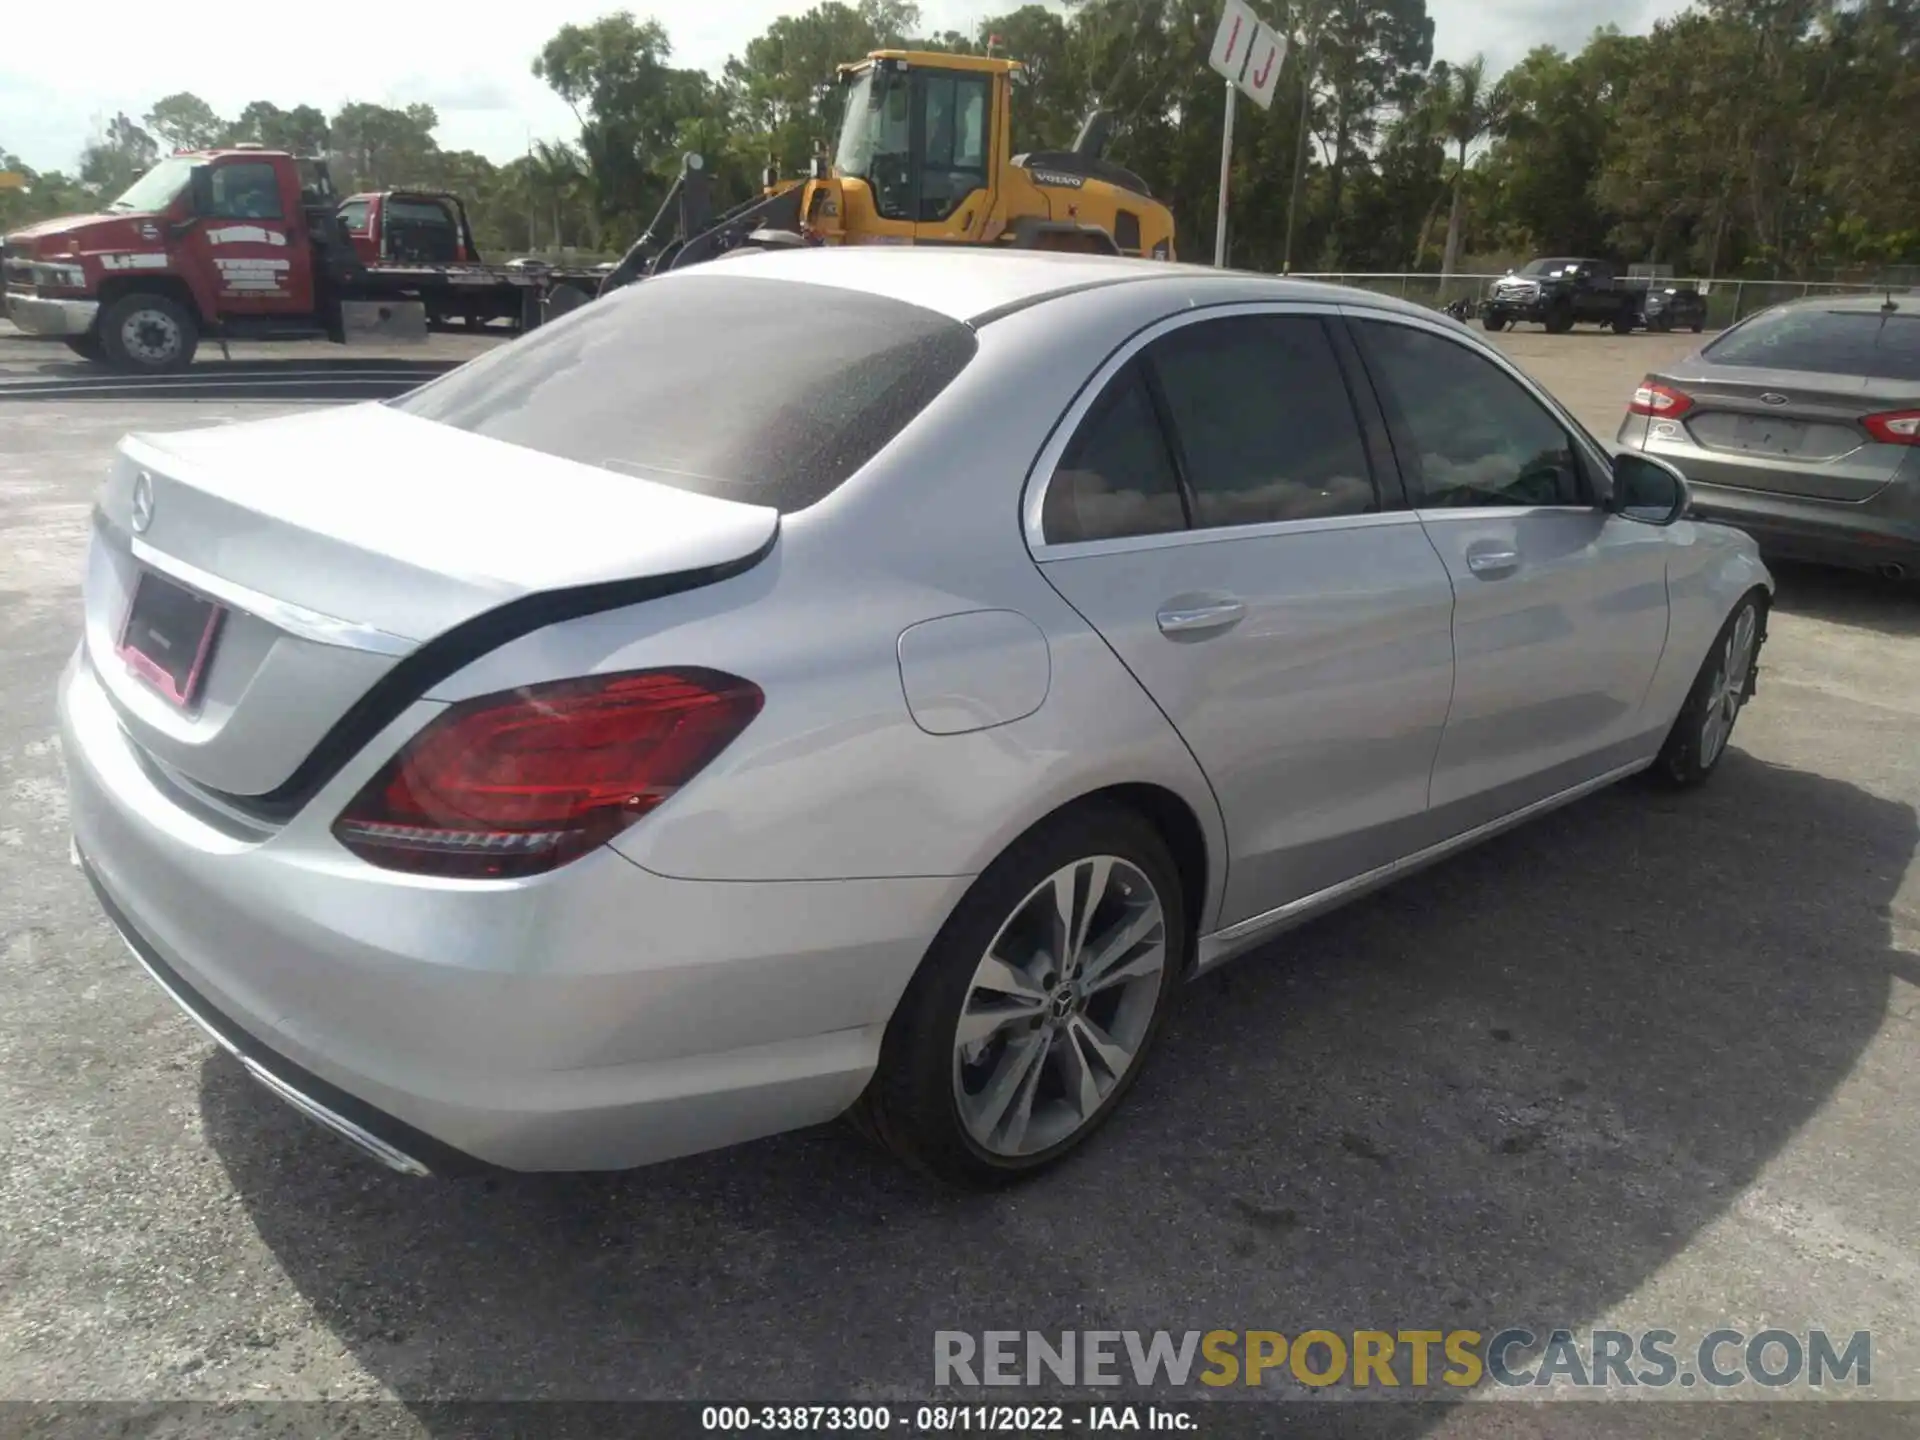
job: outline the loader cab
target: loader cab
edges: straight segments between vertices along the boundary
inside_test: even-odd
[[[833,160],[833,177],[849,184],[847,229],[858,235],[869,210],[877,239],[978,239],[987,222],[1006,159],[1007,75],[1013,61],[968,56],[880,52],[841,71],[846,106]]]

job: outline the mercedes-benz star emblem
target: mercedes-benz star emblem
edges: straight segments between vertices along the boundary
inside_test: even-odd
[[[1788,404],[1788,397],[1779,393],[1769,392],[1763,394],[1759,397],[1762,403],[1772,406]]]
[[[133,486],[131,504],[131,525],[135,533],[145,533],[152,522],[154,507],[153,483],[150,475],[143,471],[137,475]]]

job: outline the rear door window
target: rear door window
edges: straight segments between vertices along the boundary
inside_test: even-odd
[[[1763,313],[1721,336],[1703,351],[1704,358],[1717,365],[1779,369],[1887,380],[1920,381],[1920,314],[1825,310],[1793,307]]]
[[[1154,343],[1148,353],[1165,398],[1177,448],[1193,491],[1196,529],[1366,514],[1380,508],[1357,420],[1334,349],[1321,320],[1312,316],[1246,315],[1188,324]]]
[[[794,512],[823,499],[897,436],[963,369],[978,349],[972,328],[941,314],[896,300],[826,286],[691,271],[625,287],[390,403],[404,412],[505,442],[702,494]]]

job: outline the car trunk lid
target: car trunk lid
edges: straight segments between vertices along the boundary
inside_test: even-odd
[[[1678,424],[1698,449],[1699,456],[1687,455],[1683,469],[1700,483],[1844,502],[1866,501],[1890,482],[1910,453],[1910,447],[1880,443],[1862,423],[1868,415],[1920,407],[1920,385],[1911,382],[1792,370],[1703,365],[1649,378],[1688,397],[1692,406],[1674,420],[1649,419],[1649,425]]]
[[[98,504],[84,595],[88,651],[133,738],[154,758],[194,783],[229,796],[260,796],[283,785],[339,720],[389,672],[439,639],[535,596],[582,595],[587,609],[627,603],[663,588],[686,588],[748,565],[773,542],[780,520],[774,508],[708,496],[472,434],[375,404],[176,434],[131,436],[123,442]],[[206,656],[197,671],[187,654],[205,641]]]

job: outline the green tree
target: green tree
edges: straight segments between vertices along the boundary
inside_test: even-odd
[[[571,106],[580,125],[579,145],[592,181],[598,211],[603,219],[622,218],[632,224],[654,207],[678,163],[675,147],[686,119],[712,111],[720,102],[715,84],[702,72],[672,67],[669,35],[656,20],[639,21],[629,12],[619,12],[584,25],[566,24],[544,46],[531,69]]]
[[[105,199],[117,196],[155,163],[159,154],[158,145],[150,134],[121,111],[108,123],[103,134],[82,149],[80,178]]]
[[[221,143],[230,127],[207,102],[191,92],[181,91],[156,101],[144,117],[146,128],[170,151],[208,149]]]
[[[1467,159],[1470,148],[1496,130],[1501,123],[1504,94],[1487,80],[1484,56],[1478,55],[1460,66],[1435,67],[1433,94],[1438,128],[1455,150],[1450,209],[1441,269],[1442,277],[1453,275],[1458,260],[1467,176]]]
[[[328,149],[330,133],[326,116],[319,108],[304,104],[284,110],[268,101],[254,101],[245,106],[225,137],[226,143],[245,142],[304,156],[325,154]]]
[[[1426,0],[1331,0],[1318,36],[1317,72],[1327,92],[1326,117],[1328,263],[1343,264],[1343,210],[1348,174],[1355,161],[1363,163],[1378,139],[1380,123],[1391,105],[1417,91],[1418,81],[1433,58],[1434,23],[1427,13]]]
[[[398,108],[363,102],[344,103],[329,125],[329,148],[336,184],[344,193],[353,190],[380,190],[430,182],[439,147],[433,135],[438,116],[431,105],[418,103]]]

